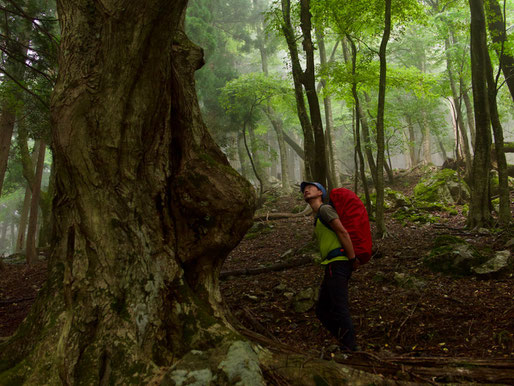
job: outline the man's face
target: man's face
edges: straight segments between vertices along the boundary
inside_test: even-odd
[[[308,201],[314,198],[321,197],[322,197],[323,194],[321,190],[319,189],[314,185],[306,185],[303,192],[305,202],[306,201]]]

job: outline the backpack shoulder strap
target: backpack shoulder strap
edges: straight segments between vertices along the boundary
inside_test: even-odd
[[[334,206],[330,203],[328,204],[322,204],[319,209],[314,222],[314,225],[316,225],[316,220],[319,219],[322,224],[329,229],[332,230],[332,229],[328,222],[325,220],[323,218],[320,214],[320,209],[325,205],[329,205],[333,207]]]

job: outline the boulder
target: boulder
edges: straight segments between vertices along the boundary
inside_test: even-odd
[[[447,235],[443,235],[436,238],[434,242],[434,247],[424,259],[424,264],[434,271],[452,275],[470,275],[473,273],[472,268],[482,264],[487,260],[474,247],[463,240],[457,237]]]
[[[400,192],[396,191],[393,190],[389,188],[385,188],[385,201],[387,202],[388,206],[394,208],[398,208],[407,206],[411,206],[412,204],[411,200],[406,196]]]
[[[414,199],[419,202],[426,202],[431,203],[438,202],[448,204],[454,204],[459,201],[469,199],[470,195],[469,188],[462,178],[459,179],[459,177],[456,171],[449,169],[443,169],[428,177],[418,183],[414,189]]]
[[[309,310],[314,306],[316,297],[316,291],[312,288],[306,288],[298,293],[294,298],[292,305],[295,312],[299,313],[303,313]]]
[[[423,280],[419,279],[414,276],[408,275],[404,273],[395,272],[393,277],[396,284],[400,287],[409,289],[422,290],[426,285],[426,284]]]
[[[481,275],[497,275],[509,270],[514,266],[511,261],[511,252],[507,250],[502,251],[498,251],[493,258],[488,260],[480,266],[474,267],[472,269],[476,274]]]

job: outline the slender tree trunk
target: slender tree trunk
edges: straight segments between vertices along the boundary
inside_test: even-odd
[[[237,136],[238,150],[238,157],[240,162],[241,168],[241,174],[245,179],[249,180],[250,178],[250,174],[248,168],[247,161],[246,163],[247,157],[247,156],[245,148],[243,135],[242,131],[238,132]]]
[[[452,68],[452,64],[450,54],[450,43],[449,38],[445,38],[445,42],[446,54],[447,70],[450,82],[451,89],[453,98],[453,104],[456,111],[456,122],[457,130],[459,130],[462,138],[462,144],[464,151],[464,155],[466,167],[466,174],[470,174],[472,163],[472,158],[466,128],[464,124],[464,120],[462,115],[461,100],[462,100],[458,93]]]
[[[359,115],[361,118],[362,133],[364,141],[364,145],[366,156],[368,162],[368,166],[370,170],[375,187],[377,186],[376,175],[377,177],[377,168],[372,149],[371,144],[372,142],[367,117],[363,109],[361,104],[359,102],[359,109],[360,107]],[[372,101],[368,94],[364,91],[364,96],[368,104]]]
[[[259,147],[252,124],[245,122],[244,126],[248,129],[243,128],[243,137],[245,140],[245,145],[250,162],[256,178],[259,182],[260,186],[260,197],[268,189],[269,185],[267,182],[270,180],[268,179],[263,166],[260,152]],[[250,140],[249,143],[247,141],[246,132],[248,132],[248,136]]]
[[[485,18],[482,0],[469,0],[471,15],[470,31],[471,35],[471,63],[474,111],[476,126],[476,140],[471,180],[471,200],[468,218],[468,226],[473,227],[485,226],[489,224],[491,219],[490,210],[490,195],[489,186],[490,164],[490,150],[491,144],[490,115],[487,85],[487,69],[486,58],[487,44],[485,24]]]
[[[507,50],[506,44],[508,39],[506,29],[503,12],[498,0],[486,0],[485,5],[487,20],[491,38],[494,44],[494,48],[500,61],[500,66],[502,70],[513,101],[514,101],[514,56],[511,51]]]
[[[352,68],[352,93],[354,98],[355,104],[354,115],[355,113],[355,149],[358,155],[360,167],[361,178],[365,195],[368,214],[372,216],[372,207],[367,180],[365,175],[365,171],[364,158],[362,152],[360,133],[360,125],[361,121],[360,116],[360,112],[362,111],[360,107],[360,102],[357,91],[357,84],[355,79],[356,69],[356,62],[357,52],[356,47],[352,40],[348,37],[349,42],[350,40],[352,54],[351,58]]]
[[[406,118],[408,134],[408,147],[411,164],[411,168],[417,165],[418,164],[418,160],[416,152],[416,139],[415,135],[414,126],[411,117],[407,114]]]
[[[378,98],[377,121],[377,185],[376,190],[377,194],[376,201],[376,213],[377,237],[382,237],[386,234],[384,214],[384,178],[383,174],[384,164],[384,113],[385,104],[386,82],[387,67],[386,56],[386,49],[390,34],[391,26],[391,0],[385,0],[385,17],[384,15],[385,25],[379,52],[380,62],[379,95]]]
[[[312,181],[314,174],[316,152],[313,128],[306,109],[302,85],[303,71],[300,63],[295,34],[291,22],[291,7],[290,0],[281,0],[283,21],[281,25],[282,31],[285,37],[290,55],[296,102],[298,115],[304,136],[304,148],[305,178]]]
[[[461,94],[463,98],[466,109],[466,113],[468,126],[471,136],[471,141],[472,147],[474,150],[476,138],[475,131],[475,123],[474,118],[473,107],[467,91],[467,88],[462,77],[460,77],[460,86]]]
[[[0,112],[0,197],[1,195],[6,172],[10,148],[11,144],[11,140],[14,128],[15,120],[15,114],[12,107],[9,106],[7,101],[3,103],[3,106]]]
[[[305,89],[308,102],[311,122],[313,130],[315,146],[315,154],[313,176],[315,180],[326,186],[327,180],[327,159],[325,137],[323,130],[323,126],[319,101],[316,90],[315,77],[314,45],[312,40],[311,31],[312,28],[311,23],[310,0],[300,0],[300,24],[303,36],[302,46],[306,56],[306,66],[305,71],[301,79]]]
[[[448,156],[446,150],[442,141],[440,135],[438,135],[436,136],[438,143],[439,147],[441,151],[443,158],[443,162],[445,162],[448,160]]]
[[[487,47],[485,47],[485,56],[487,80],[488,98],[492,129],[493,127],[495,156],[498,165],[499,185],[499,219],[502,226],[508,226],[511,220],[510,199],[507,164],[504,145],[503,129],[500,120],[497,105],[497,85],[494,78],[492,65]]]
[[[22,209],[20,215],[20,219],[18,228],[18,232],[16,246],[15,251],[16,253],[20,252],[24,249],[25,245],[26,236],[27,224],[31,200],[31,190],[27,182],[27,188],[26,186]]]
[[[38,216],[40,196],[42,176],[43,174],[46,145],[45,140],[40,140],[36,170],[32,186],[32,193],[30,209],[30,213],[27,232],[26,255],[28,264],[33,264],[37,261],[36,240],[38,225]]]
[[[277,141],[279,149],[281,165],[281,176],[282,188],[285,194],[290,193],[291,187],[290,189],[287,156],[283,131],[283,125],[282,121],[275,112],[272,106],[268,103],[267,107],[264,110],[273,127],[277,137]],[[269,74],[268,65],[268,57],[265,45],[261,37],[262,35],[262,30],[259,25],[257,30],[258,38],[258,46],[261,56],[261,64],[262,70],[265,75]]]
[[[0,101],[0,197],[2,194],[3,184],[5,177],[11,143],[16,117],[16,107],[12,100],[4,96]],[[10,54],[3,65],[8,73],[18,81],[23,81],[23,76],[25,69],[23,62],[27,52],[27,45],[29,30],[29,24],[24,21],[19,23],[18,37],[8,36],[4,44]],[[10,86],[14,89],[14,100],[21,100],[21,92],[17,85],[9,78],[4,76],[3,83]],[[20,44],[13,44],[16,40]],[[7,35],[13,32],[7,31]]]
[[[283,132],[284,140],[302,161],[305,161],[305,153],[301,146],[292,138],[284,131]]]
[[[330,95],[326,95],[323,100],[324,104],[325,118],[325,125],[326,129],[325,133],[327,157],[328,187],[330,190],[336,186],[338,179],[336,169],[334,153],[333,131],[334,127],[333,121],[332,102]],[[323,35],[319,30],[316,31],[320,57],[320,62],[322,66],[326,66],[328,62],[326,52],[325,43]],[[322,78],[321,83],[324,89],[326,86],[326,80]]]
[[[8,225],[7,221],[2,221],[4,222],[0,222],[0,254],[2,254],[6,251],[8,246],[7,243],[7,235]]]
[[[185,383],[193,383],[192,362],[199,360],[214,380],[226,379],[228,384],[245,381],[229,373],[223,363],[229,350],[239,353],[229,359],[248,372],[253,382],[264,383],[258,361],[251,347],[228,323],[220,294],[218,276],[225,257],[240,240],[252,223],[254,196],[252,187],[231,169],[226,158],[214,143],[202,121],[194,87],[194,70],[202,64],[202,52],[182,33],[187,1],[151,0],[143,2],[122,2],[105,0],[100,3],[58,1],[58,10],[62,31],[58,80],[52,98],[52,142],[55,167],[54,231],[46,285],[39,293],[28,317],[10,340],[0,343],[1,379],[7,383],[42,384],[147,384],[156,376],[156,385],[181,374]],[[159,376],[155,369],[169,368]]]
[[[280,156],[281,164],[281,176],[282,186],[284,193],[289,193],[291,189],[289,182],[288,162],[283,129],[283,123],[281,119],[276,114],[274,110],[270,105],[265,110],[267,116],[270,121],[275,132],[276,133]]]

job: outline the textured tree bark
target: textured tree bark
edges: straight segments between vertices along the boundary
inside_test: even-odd
[[[42,177],[43,173],[46,148],[46,144],[44,140],[40,140],[39,143],[38,155],[35,174],[32,183],[32,194],[31,198],[30,211],[27,234],[26,252],[27,264],[33,264],[37,261],[36,242],[38,219],[39,204],[40,198]]]
[[[3,102],[3,106],[0,112],[0,195],[1,195],[6,172],[12,135],[13,133],[15,121],[15,114],[13,108],[9,106],[7,101]]]
[[[302,46],[305,53],[306,64],[304,73],[301,79],[304,86],[309,107],[310,119],[312,125],[314,138],[315,153],[313,175],[314,180],[319,182],[326,187],[327,180],[327,159],[325,137],[323,130],[323,126],[319,101],[316,90],[315,77],[314,44],[313,45],[311,30],[312,30],[310,6],[310,0],[300,0],[300,25],[303,37]]]
[[[254,190],[232,169],[209,135],[201,119],[195,93],[193,73],[203,63],[201,50],[189,42],[182,31],[186,0],[119,3],[115,0],[74,2],[58,1],[62,33],[58,81],[52,98],[53,138],[56,190],[54,202],[54,231],[48,281],[27,318],[13,337],[0,345],[1,382],[16,380],[30,384],[73,384],[144,383],[158,367],[175,365],[169,376],[177,375],[186,362],[193,362],[197,350],[206,353],[227,351],[238,337],[225,318],[218,283],[220,267],[229,250],[236,245],[250,225],[254,206]],[[214,375],[220,372],[230,384],[230,375],[215,364],[199,362]],[[258,381],[259,370],[252,373]]]
[[[505,25],[503,18],[503,13],[498,0],[486,0],[486,10],[487,22],[492,40],[494,44],[494,48],[497,54],[500,59],[501,67],[503,73],[512,98],[514,102],[514,57],[510,51],[504,49],[507,42],[507,37]]]
[[[333,131],[334,127],[332,108],[332,100],[329,94],[323,98],[325,117],[325,137],[327,161],[327,172],[328,188],[329,190],[336,187],[338,180],[334,153]],[[328,62],[327,57],[324,38],[321,32],[317,29],[316,34],[316,38],[318,43],[320,62],[322,66],[326,66]],[[322,79],[320,83],[324,89],[326,86],[326,80]]]
[[[306,109],[302,85],[303,70],[300,63],[295,34],[291,22],[291,5],[290,0],[281,0],[283,22],[281,24],[281,28],[286,40],[291,60],[291,66],[293,78],[298,115],[304,136],[304,153],[305,175],[305,180],[313,180],[314,173],[316,152],[313,128]]]
[[[383,173],[384,167],[384,152],[385,148],[384,135],[384,112],[385,104],[386,82],[387,67],[386,54],[386,49],[390,34],[391,28],[391,0],[385,0],[385,12],[384,16],[385,26],[379,51],[380,63],[380,70],[379,89],[376,131],[377,129],[377,160],[376,213],[377,235],[379,238],[384,236],[386,232],[384,214],[384,177]]]
[[[491,123],[493,129],[494,141],[494,148],[498,167],[499,187],[499,216],[500,223],[504,226],[508,226],[511,220],[510,199],[510,195],[508,181],[508,172],[504,144],[503,128],[501,124],[497,104],[497,85],[493,74],[493,70],[487,46],[484,48],[485,54],[485,59],[487,79],[488,100],[489,104]]]
[[[489,187],[491,132],[490,127],[490,115],[487,86],[486,55],[487,46],[484,9],[482,0],[469,0],[471,15],[470,31],[471,35],[471,42],[470,46],[474,111],[476,126],[476,139],[471,177],[471,196],[470,209],[467,222],[469,227],[476,227],[488,225],[491,219],[490,208],[490,194]]]
[[[357,84],[355,79],[357,50],[353,40],[348,36],[347,38],[351,45],[351,50],[352,54],[351,58],[353,79],[352,84],[352,93],[354,98],[355,104],[355,148],[359,161],[360,176],[362,183],[366,201],[366,208],[370,216],[373,213],[371,200],[367,181],[365,173],[365,169],[364,158],[362,152],[360,132],[360,125],[361,119],[360,115],[361,111],[360,102],[357,91]]]

